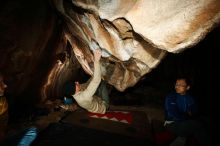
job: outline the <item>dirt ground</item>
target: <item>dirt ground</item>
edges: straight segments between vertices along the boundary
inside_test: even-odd
[[[37,138],[32,145],[37,146],[45,145],[49,146],[60,145],[64,146],[67,145],[102,145],[100,144],[109,145],[116,145],[120,144],[133,145],[153,145],[152,128],[152,122],[158,121],[162,121],[163,117],[163,112],[157,108],[151,107],[141,107],[121,106],[117,106],[111,105],[109,111],[120,111],[129,113],[132,119],[132,123],[125,123],[113,120],[97,118],[89,117],[88,112],[80,108],[73,112],[66,111],[58,107],[61,101],[47,101],[44,105],[40,105],[36,110],[35,114],[31,116],[25,121],[21,121],[10,125],[8,134],[9,136],[17,132],[18,128],[20,129],[32,126],[39,128],[39,133]]]

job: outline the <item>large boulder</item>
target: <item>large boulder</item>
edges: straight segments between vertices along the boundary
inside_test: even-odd
[[[142,76],[148,73],[160,63],[160,62],[165,56],[167,52],[178,53],[182,52],[184,49],[189,48],[201,41],[206,35],[210,31],[220,23],[220,1],[216,0],[187,0],[183,1],[179,0],[122,0],[91,0],[74,0],[70,1],[64,0],[53,0],[53,4],[63,17],[66,24],[65,31],[65,37],[71,45],[76,57],[85,71],[89,74],[94,73],[91,65],[93,61],[92,56],[92,50],[98,47],[102,49],[102,54],[103,58],[102,63],[106,70],[103,75],[103,78],[120,91],[124,91],[125,89],[134,85],[139,81]]]
[[[87,73],[89,78],[93,73],[93,58],[92,51],[98,47],[102,49],[102,57],[101,62],[104,69],[102,78],[112,85],[119,91],[124,91],[129,87],[136,85],[141,79],[145,75],[152,71],[162,60],[169,53],[180,53],[198,43],[211,31],[220,24],[220,0],[122,0],[41,0],[32,1],[26,0],[9,0],[1,3],[0,24],[0,30],[1,34],[0,39],[0,72],[4,72],[8,88],[7,92],[16,100],[24,99],[22,102],[36,101],[35,97],[45,99],[50,97],[54,98],[63,96],[66,83],[73,83],[80,78],[84,78],[82,71]]]

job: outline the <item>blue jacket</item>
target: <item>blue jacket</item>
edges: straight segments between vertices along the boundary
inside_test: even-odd
[[[185,95],[181,95],[175,92],[168,95],[165,100],[165,120],[172,121],[180,121],[185,120],[189,118],[188,112],[191,112],[193,115],[197,113],[197,106],[195,102],[195,99],[191,96],[187,94]]]

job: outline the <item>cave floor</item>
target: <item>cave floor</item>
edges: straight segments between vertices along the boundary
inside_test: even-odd
[[[38,136],[32,145],[35,146],[67,146],[74,145],[78,146],[85,145],[130,145],[132,146],[153,145],[151,126],[148,115],[140,108],[124,107],[122,106],[111,106],[109,112],[116,112],[129,113],[128,122],[123,120],[116,120],[115,117],[107,118],[99,118],[89,115],[92,114],[80,108],[73,112],[70,112],[59,109],[52,107],[48,107],[52,110],[36,117],[32,118],[31,122],[27,123],[26,124],[22,123],[23,127],[36,126],[39,130]],[[11,133],[16,133],[16,128],[11,127]],[[15,124],[14,127],[18,127]],[[124,118],[126,119],[126,115]]]
[[[107,145],[105,146],[112,145],[128,145],[133,146],[152,145],[151,131],[149,122],[145,114],[141,112],[129,112],[132,119],[130,123],[126,123],[118,121],[114,121],[107,119],[100,118],[96,118],[89,116],[85,110],[80,109],[73,112],[66,113],[64,117],[58,122],[54,122],[49,124],[50,125],[40,132],[38,137],[33,144],[35,146],[41,146],[45,145],[50,146],[64,146],[75,145],[79,146],[84,145]]]
[[[112,115],[105,117],[95,115],[84,110],[80,108],[72,112],[66,111],[56,107],[60,103],[53,102],[36,109],[36,112],[28,119],[24,121],[16,122],[10,125],[9,132],[9,136],[12,134],[17,133],[19,127],[21,129],[33,126],[37,127],[40,130],[36,139],[32,144],[32,146],[67,146],[74,145],[78,146],[91,145],[117,145],[140,146],[144,145],[153,146],[154,144],[153,137],[153,133],[163,130],[163,110],[157,107],[148,106],[143,107],[110,105],[110,109],[107,113],[118,112],[127,114],[130,116],[118,116],[123,118],[121,119],[116,116],[111,117]],[[211,123],[210,125],[215,125]]]

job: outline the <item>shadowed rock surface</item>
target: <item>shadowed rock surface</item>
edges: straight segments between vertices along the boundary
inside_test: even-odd
[[[105,0],[83,1],[77,0],[73,1],[69,0],[36,0],[32,1],[24,0],[9,0],[1,3],[0,16],[0,30],[1,34],[0,39],[0,70],[5,76],[5,81],[8,86],[6,94],[9,104],[10,122],[19,122],[15,120],[29,120],[30,115],[34,115],[35,106],[48,100],[62,99],[65,93],[65,85],[76,81],[85,82],[93,73],[93,65],[92,51],[97,47],[102,49],[102,57],[101,61],[105,72],[103,79],[107,81],[111,89],[111,104],[121,107],[133,108],[140,107],[148,113],[149,118],[161,122],[163,119],[163,108],[164,96],[173,89],[173,81],[178,74],[186,74],[190,76],[193,82],[192,92],[198,99],[200,111],[209,117],[210,121],[216,121],[212,124],[214,129],[218,129],[217,123],[218,105],[219,77],[219,37],[220,2],[217,0],[189,0],[185,1],[173,0],[168,1],[148,0],[116,0],[103,1]],[[59,121],[61,114],[47,116],[53,121]],[[48,121],[43,127],[45,128],[49,123]]]

